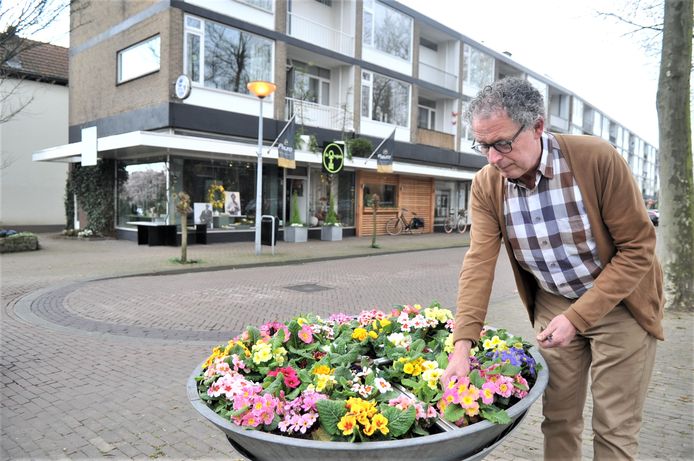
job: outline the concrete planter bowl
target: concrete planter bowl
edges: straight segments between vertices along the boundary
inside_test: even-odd
[[[202,365],[197,368],[188,379],[187,388],[189,400],[196,410],[218,428],[223,431],[234,448],[250,460],[273,461],[284,459],[347,461],[380,460],[462,460],[480,460],[487,456],[520,424],[532,405],[542,394],[548,382],[548,367],[535,346],[530,352],[533,357],[542,367],[533,386],[526,397],[507,409],[512,423],[505,425],[499,425],[483,421],[461,428],[444,424],[440,433],[419,437],[389,441],[359,443],[319,441],[287,437],[255,430],[245,429],[221,417],[206,405],[198,396],[195,378],[201,373]]]

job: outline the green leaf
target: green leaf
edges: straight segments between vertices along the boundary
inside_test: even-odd
[[[337,425],[341,419],[347,412],[344,401],[338,401],[323,399],[315,403],[319,414],[319,420],[323,429],[329,434],[333,436],[341,436],[342,434]]]
[[[407,433],[414,422],[415,421],[416,413],[414,406],[410,406],[404,411],[394,407],[388,406],[387,404],[383,404],[379,409],[382,414],[388,419],[388,426],[389,430],[388,437],[397,438]]]
[[[449,404],[445,409],[443,415],[446,420],[454,423],[462,419],[465,415],[465,411],[460,405],[456,404]]]
[[[478,370],[473,370],[469,375],[470,383],[476,387],[476,388],[481,389],[485,382],[484,378],[482,378]]]
[[[266,392],[271,394],[274,396],[279,396],[279,392],[282,390],[283,386],[284,377],[283,373],[279,372],[271,383],[265,389]]]
[[[480,413],[482,417],[492,423],[497,424],[507,424],[511,423],[511,419],[506,411],[492,406],[484,406],[480,408]]]
[[[512,365],[509,363],[504,363],[500,368],[500,373],[505,376],[510,376],[512,377],[516,375],[521,372],[521,367],[516,366]]]

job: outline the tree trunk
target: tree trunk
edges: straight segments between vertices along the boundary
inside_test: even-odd
[[[657,98],[657,106],[659,122],[659,142],[660,164],[659,173],[661,193],[659,199],[660,226],[659,233],[662,242],[659,255],[664,267],[666,309],[694,311],[694,187],[691,132],[690,89],[692,54],[692,40],[693,8],[691,0],[665,0],[662,48]]]
[[[186,214],[182,213],[181,216],[181,263],[187,263],[187,243],[188,237],[187,218]]]

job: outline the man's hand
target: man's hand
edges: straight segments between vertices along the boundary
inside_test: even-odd
[[[470,366],[469,361],[469,356],[472,345],[471,341],[467,340],[460,340],[455,343],[453,352],[450,358],[449,363],[441,378],[441,382],[445,389],[445,387],[452,377],[456,376],[461,377],[468,375]]]
[[[576,334],[577,330],[565,315],[561,314],[552,319],[546,328],[539,333],[536,338],[539,344],[543,348],[565,347],[572,341]]]

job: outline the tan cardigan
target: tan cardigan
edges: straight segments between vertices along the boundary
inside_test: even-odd
[[[658,339],[664,339],[662,326],[663,306],[662,269],[655,255],[656,238],[655,230],[648,217],[641,194],[626,162],[610,144],[599,138],[589,136],[555,135],[581,192],[603,269],[591,287],[563,313],[581,333],[589,328],[620,302],[624,304],[644,330]],[[487,165],[475,175],[472,185],[471,211],[472,223],[470,248],[465,257],[460,274],[454,340],[467,339],[476,342],[486,317],[496,262],[503,238],[511,262],[519,294],[533,323],[534,299],[538,285],[533,275],[521,268],[515,259],[507,239],[503,203],[506,181],[493,166]]]

